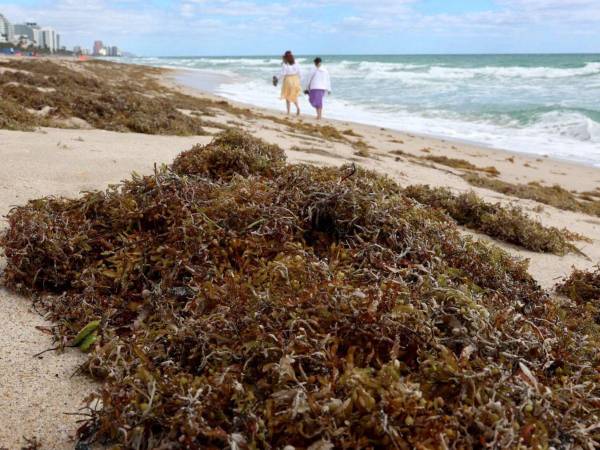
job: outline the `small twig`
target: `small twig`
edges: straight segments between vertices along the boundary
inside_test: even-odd
[[[38,357],[48,352],[59,350],[62,348],[60,347],[54,347],[56,348],[51,348],[44,350],[43,351],[36,354],[31,357],[35,358]]]
[[[342,183],[353,176],[357,172],[357,168],[355,163],[352,163],[352,167],[351,168],[350,173],[343,177],[339,182],[340,185]]]
[[[60,346],[43,350],[43,351],[32,356],[33,358],[41,356],[43,354],[48,352],[60,350],[66,348],[75,348],[78,346],[76,345],[63,345],[65,346]]]

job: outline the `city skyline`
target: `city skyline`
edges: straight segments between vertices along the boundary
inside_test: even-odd
[[[299,53],[363,53],[400,54],[423,53],[564,53],[600,51],[600,3],[596,0],[412,0],[381,0],[375,3],[364,0],[166,0],[147,2],[140,0],[54,0],[0,0],[0,9],[21,23],[36,15],[64,32],[67,47],[100,39],[120,43],[138,55],[243,55],[280,53],[282,49],[292,48]]]
[[[66,46],[61,45],[61,36],[59,32],[53,28],[48,26],[43,26],[35,22],[31,21],[23,23],[14,23],[4,14],[0,10],[0,44],[9,44],[21,49],[27,49],[34,48],[46,50],[54,53],[67,50]],[[99,40],[95,40],[91,51],[82,45],[74,45],[72,48],[74,53],[88,55],[117,57],[122,55],[121,51],[117,46],[111,45],[104,45],[103,41]]]
[[[8,17],[0,13],[0,43],[12,45],[22,48],[34,48],[43,49],[54,53],[61,50],[61,39],[60,35],[55,29],[46,26],[42,28],[37,22],[15,23],[11,22]]]

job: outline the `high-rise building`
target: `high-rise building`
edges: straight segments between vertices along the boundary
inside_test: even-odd
[[[35,46],[41,46],[40,27],[35,23],[29,22],[31,23],[19,24],[14,24],[14,30],[15,38],[18,39],[26,38],[29,41]]]
[[[101,51],[104,47],[104,45],[102,41],[95,41],[94,43],[93,50],[93,54],[96,55],[100,55],[101,53]]]
[[[30,22],[25,24],[27,26],[31,28],[33,32],[33,40],[35,44],[38,48],[41,44],[41,28],[37,23],[33,22]]]
[[[7,43],[14,43],[14,26],[0,13],[0,42]]]
[[[32,41],[34,40],[33,31],[33,29],[28,26],[24,24],[15,24],[14,27],[14,33],[16,37],[25,37]]]
[[[58,38],[57,40],[58,35],[54,29],[50,28],[42,28],[40,31],[41,39],[41,43],[40,47],[44,48],[48,50],[53,53],[59,49],[58,42]]]

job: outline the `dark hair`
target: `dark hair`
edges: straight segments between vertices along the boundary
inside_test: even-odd
[[[290,65],[294,65],[295,63],[295,59],[291,51],[287,50],[283,56],[283,58],[284,62]]]
[[[314,64],[317,65],[321,64],[322,63],[322,59],[320,57],[316,57],[314,60]]]

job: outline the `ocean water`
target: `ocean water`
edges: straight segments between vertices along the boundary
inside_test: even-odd
[[[474,142],[491,147],[520,152],[544,155],[600,166],[600,55],[567,55],[387,56],[321,56],[332,77],[333,93],[326,101],[326,116],[406,131]],[[200,85],[203,77],[212,80],[207,86],[215,93],[231,99],[263,107],[283,109],[283,102],[279,100],[279,90],[271,85],[271,77],[279,71],[280,59],[276,57],[253,57],[137,58],[128,62],[194,70],[192,75],[185,78],[189,81],[196,77]],[[312,57],[298,57],[305,72],[310,69]],[[313,114],[305,96],[300,101],[305,113]]]

